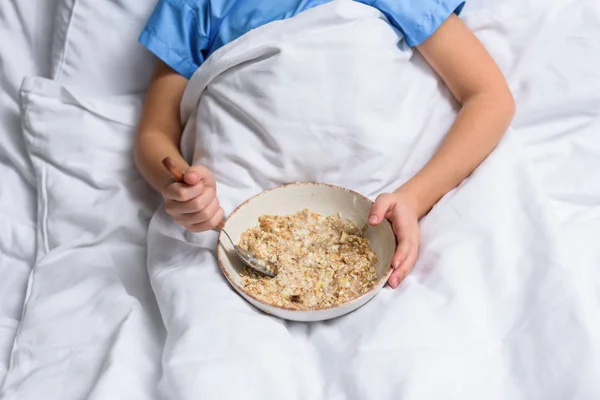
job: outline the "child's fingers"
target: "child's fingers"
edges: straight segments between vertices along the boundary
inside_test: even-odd
[[[392,262],[392,267],[396,270],[407,257],[412,246],[411,241],[405,239],[401,240],[393,257]]]
[[[190,169],[185,173],[183,178],[185,183],[188,185],[193,186],[201,182],[202,179],[201,174],[192,169]]]
[[[414,266],[416,262],[418,251],[417,246],[412,246],[407,257],[400,265],[400,266],[393,271],[388,281],[389,285],[393,288],[397,288],[399,284],[410,272]]]
[[[216,187],[215,183],[214,178],[211,172],[208,168],[199,165],[195,165],[187,169],[184,175],[184,182],[191,186],[195,185],[201,181],[208,187]]]
[[[177,222],[183,226],[189,226],[205,222],[210,220],[220,209],[220,205],[218,199],[214,197],[210,204],[201,210],[193,213],[187,213],[179,215],[174,218]]]
[[[210,230],[216,228],[223,219],[224,215],[224,211],[221,207],[208,221],[197,224],[192,225],[186,228],[191,232],[202,232]]]
[[[192,199],[185,202],[180,202],[174,201],[171,206],[174,212],[178,214],[189,214],[196,213],[203,210],[216,198],[215,190],[207,186],[200,195]]]
[[[378,196],[371,208],[368,223],[373,226],[377,225],[382,222],[388,212],[392,206],[394,201],[394,197],[390,194],[386,193]]]
[[[162,194],[165,199],[172,200],[180,202],[185,202],[200,196],[203,192],[205,185],[201,182],[193,186],[191,186],[177,182],[174,182],[167,185],[163,190]]]

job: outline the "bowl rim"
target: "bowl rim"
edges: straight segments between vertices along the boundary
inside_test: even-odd
[[[393,271],[391,266],[386,274],[381,277],[373,286],[369,291],[345,303],[339,305],[316,308],[309,308],[300,310],[271,304],[264,302],[246,291],[233,279],[225,267],[222,258],[223,253],[222,246],[220,245],[223,233],[219,231],[217,246],[217,259],[221,270],[230,284],[237,290],[259,303],[269,307],[284,311],[301,313],[308,312],[317,312],[338,309],[358,301],[363,298],[370,296],[372,292],[377,291],[384,287]],[[326,183],[306,182],[295,182],[274,187],[263,191],[257,194],[252,196],[237,206],[234,210],[224,222],[224,228],[227,229],[227,224],[229,220],[233,216],[248,203],[271,191],[293,186],[322,186],[344,191],[358,196],[372,204],[374,202],[365,196],[353,190],[340,186]],[[385,222],[391,225],[387,218],[381,223]],[[394,236],[394,238],[397,247],[397,240]]]

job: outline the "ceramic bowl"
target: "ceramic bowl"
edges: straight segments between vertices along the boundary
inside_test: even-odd
[[[337,215],[338,211],[344,218],[349,218],[361,227],[366,223],[372,203],[369,199],[351,190],[326,184],[296,183],[275,188],[261,193],[251,198],[238,207],[228,218],[224,226],[234,242],[238,243],[242,233],[258,224],[258,217],[264,215],[289,215],[306,208],[323,215]],[[296,310],[269,305],[246,293],[241,285],[239,273],[243,268],[241,261],[237,258],[231,245],[225,238],[220,237],[217,253],[220,266],[225,276],[236,291],[246,300],[257,308],[269,314],[288,320],[308,322],[332,319],[354,311],[368,302],[382,289],[391,273],[390,265],[396,246],[396,241],[390,223],[386,220],[377,227],[368,227],[367,232],[371,247],[380,260],[377,269],[379,278],[375,286],[368,292],[353,300],[338,306],[305,310]]]

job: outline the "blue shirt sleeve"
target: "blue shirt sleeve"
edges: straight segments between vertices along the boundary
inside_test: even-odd
[[[364,3],[369,4],[378,9],[385,15],[393,26],[402,32],[408,45],[412,47],[419,45],[432,35],[439,27],[442,23],[446,21],[453,12],[458,15],[464,6],[465,1],[461,0],[369,0]]]
[[[195,1],[193,6],[188,4],[185,0],[159,0],[139,38],[139,42],[147,48],[165,63],[183,76],[189,79],[204,61],[209,41],[210,23],[210,5],[209,0]]]

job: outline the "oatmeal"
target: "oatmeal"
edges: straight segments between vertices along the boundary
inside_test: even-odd
[[[259,216],[259,225],[244,232],[241,236],[239,246],[272,263],[277,271],[277,276],[273,278],[264,276],[248,268],[244,269],[241,278],[241,284],[246,291],[262,301],[272,305],[294,309],[320,308],[339,305],[349,301],[369,291],[376,283],[378,278],[376,268],[379,260],[369,246],[368,240],[365,234],[366,225],[362,230],[351,220],[342,220],[340,215],[326,217],[306,209],[292,215],[282,216]]]

